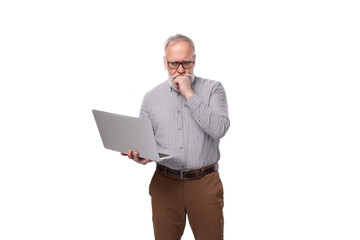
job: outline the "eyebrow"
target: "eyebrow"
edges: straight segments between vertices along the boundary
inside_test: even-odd
[[[193,62],[193,60],[189,59],[191,60],[178,61],[174,61],[166,60],[169,62]]]

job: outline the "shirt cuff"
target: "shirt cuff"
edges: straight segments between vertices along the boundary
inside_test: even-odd
[[[195,93],[186,101],[185,106],[189,108],[191,112],[195,111],[198,106],[202,103],[202,99]]]

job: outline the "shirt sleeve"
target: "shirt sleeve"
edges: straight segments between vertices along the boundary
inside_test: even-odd
[[[185,106],[189,108],[194,118],[199,125],[202,130],[208,134],[211,138],[218,139],[222,138],[226,133],[230,126],[230,121],[228,115],[228,108],[226,94],[222,84],[218,82],[212,89],[210,97],[209,104],[206,104],[200,96],[195,93],[189,98],[185,104]]]
[[[145,95],[142,102],[142,105],[141,105],[139,117],[144,119],[151,120],[150,117],[150,113],[148,109],[146,97],[146,95]]]

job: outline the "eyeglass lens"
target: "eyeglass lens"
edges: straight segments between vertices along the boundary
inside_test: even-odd
[[[181,64],[183,68],[187,69],[192,67],[193,63],[192,61],[186,61],[182,62],[168,62],[168,66],[171,68],[178,68],[180,65]]]

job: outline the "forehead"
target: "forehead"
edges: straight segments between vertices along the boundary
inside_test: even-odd
[[[184,41],[179,41],[171,45],[169,45],[166,49],[166,56],[168,60],[175,61],[179,61],[188,60],[192,58],[193,52],[191,46],[188,42]]]

